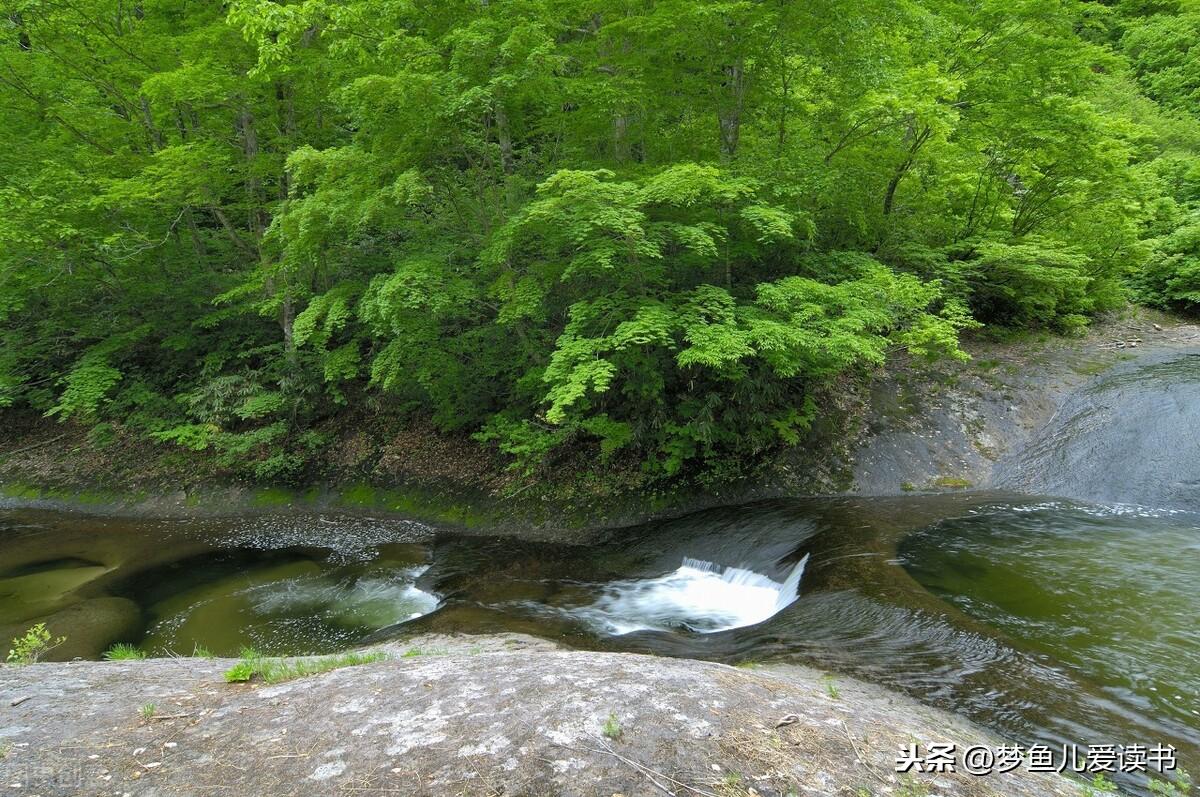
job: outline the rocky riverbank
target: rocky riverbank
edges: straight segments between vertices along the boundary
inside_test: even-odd
[[[286,511],[365,513],[413,518],[448,527],[540,539],[579,540],[596,528],[612,528],[708,507],[770,497],[837,494],[888,495],[997,487],[1107,501],[1112,495],[1088,495],[1089,485],[1068,485],[1036,478],[1040,465],[1021,459],[1069,400],[1109,375],[1200,351],[1200,326],[1163,313],[1131,309],[1127,314],[1100,321],[1081,338],[1045,337],[1006,342],[975,340],[966,342],[972,361],[911,365],[897,359],[868,383],[846,384],[827,425],[814,430],[809,441],[783,454],[753,483],[652,490],[618,473],[601,478],[573,478],[569,468],[525,478],[507,470],[502,459],[479,444],[418,429],[347,429],[331,450],[328,479],[307,489],[262,486],[233,480],[209,457],[122,433],[103,444],[77,427],[32,418],[0,429],[0,506],[83,507],[94,513],[170,517]],[[1138,407],[1129,407],[1122,416],[1137,418]]]
[[[1080,785],[1056,777],[1020,771],[987,777],[948,774],[899,776],[893,769],[901,745],[940,742],[997,746],[1000,741],[966,721],[875,686],[790,665],[740,668],[689,660],[563,650],[528,637],[420,638],[381,647],[389,659],[277,684],[226,684],[223,675],[234,661],[185,658],[124,662],[77,662],[0,668],[0,783],[20,794],[237,794],[625,795],[665,793],[734,797],[771,794],[921,797],[925,795],[1080,795]],[[824,473],[851,472],[842,491],[877,496],[998,486],[1105,500],[1192,500],[1200,478],[1188,439],[1170,435],[1196,406],[1200,374],[1174,366],[1200,351],[1200,328],[1155,315],[1110,321],[1079,340],[1046,339],[1039,347],[976,342],[972,364],[944,366],[919,378],[899,363],[876,386],[855,433],[844,437],[848,459],[813,448],[797,455],[826,457]],[[449,477],[443,490],[372,485],[300,492],[186,482],[175,492],[139,482],[141,493],[81,492],[78,486],[102,455],[88,441],[9,431],[0,476],[10,484],[9,505],[86,503],[95,512],[188,516],[261,510],[273,514],[319,510],[426,517],[438,525],[579,542],[603,533],[601,524],[755,497],[804,492],[786,479],[699,497],[624,497],[601,516],[589,505],[572,515],[550,500],[522,498],[489,488],[472,491]],[[1122,482],[1116,498],[1106,493],[1116,472],[1090,452],[1149,463],[1149,478]],[[90,618],[70,632],[71,642],[101,650],[112,640],[89,642],[85,629],[102,627]],[[147,454],[143,472],[167,478],[179,464]],[[130,613],[128,599],[91,596],[85,605]],[[109,564],[77,561],[77,576]],[[832,575],[814,568],[813,586]],[[968,495],[920,499],[957,502]],[[875,578],[854,573],[850,585]],[[1166,450],[1187,466],[1171,466]],[[1153,476],[1165,466],[1173,479]],[[1161,450],[1148,457],[1143,442]]]
[[[1057,775],[1016,771],[992,775],[895,773],[897,753],[908,743],[999,746],[1001,740],[962,719],[874,686],[796,666],[735,668],[713,663],[625,654],[563,651],[527,636],[423,637],[379,648],[389,658],[271,685],[227,683],[222,675],[235,661],[179,658],[124,662],[80,662],[0,668],[0,782],[15,795],[325,795],[355,794],[626,797],[657,794],[700,795],[704,797],[924,795],[1078,797],[1080,786]]]
[[[1142,374],[1146,392],[1167,392],[1171,387],[1141,369],[1200,353],[1200,326],[1163,314],[1143,310],[1095,324],[1084,337],[1000,342],[977,341],[967,346],[973,358],[968,364],[939,363],[931,371],[894,367],[874,385],[859,444],[851,458],[853,475],[848,492],[864,495],[894,495],[900,492],[949,491],[974,488],[994,488],[1088,500],[1126,502],[1155,498],[1151,490],[1130,491],[1127,480],[1117,489],[1087,482],[1086,475],[1096,468],[1112,474],[1111,461],[1127,461],[1132,451],[1091,452],[1101,456],[1075,456],[1070,468],[1049,461],[1054,453],[1045,446],[1045,438],[1058,433],[1057,447],[1069,446],[1086,435],[1094,443],[1106,427],[1121,423],[1135,438],[1160,419],[1147,409],[1154,397],[1133,391],[1103,397],[1109,383],[1129,385],[1131,374]],[[1059,427],[1064,420],[1100,409],[1101,422],[1063,432]],[[1166,418],[1161,431],[1165,434],[1182,427],[1179,418]],[[1152,463],[1157,457],[1140,457],[1137,462]],[[1186,374],[1178,382],[1198,381]]]

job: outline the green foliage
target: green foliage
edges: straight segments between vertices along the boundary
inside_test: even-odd
[[[1088,272],[1089,258],[1082,253],[1045,241],[1034,239],[1015,243],[986,242],[979,246],[977,256],[965,266],[971,286],[971,302],[977,316],[985,320],[1008,319],[1021,326],[1054,325],[1067,331],[1087,325],[1087,316],[1095,307],[1095,296],[1089,289],[1093,279]]]
[[[978,325],[1075,331],[1126,298],[1195,313],[1200,307],[1199,13],[1192,4],[904,0],[801,4],[560,2],[412,4],[376,0],[128,4],[83,0],[69,5],[26,3],[7,16],[0,47],[6,149],[0,153],[0,412],[36,412],[94,427],[94,446],[128,433],[206,453],[237,476],[260,481],[299,481],[317,474],[341,418],[407,413],[494,445],[525,474],[567,460],[667,477],[736,478],[805,437],[837,379],[868,373],[899,348],[922,358],[961,357],[957,335]]]
[[[156,715],[157,707],[155,703],[151,702],[141,705],[139,713],[144,720],[150,720]]]
[[[373,663],[386,660],[388,655],[380,650],[364,653],[348,653],[318,657],[299,658],[287,660],[267,660],[261,668],[260,672],[265,683],[271,684],[322,673],[336,669]]]
[[[512,419],[503,415],[497,415],[490,419],[482,430],[475,435],[475,439],[484,442],[495,441],[502,452],[513,458],[512,467],[527,475],[532,474],[541,463],[545,461],[553,450],[569,439],[571,429],[563,427],[553,427],[536,421]]]
[[[326,656],[283,659],[265,657],[251,649],[243,649],[240,661],[224,673],[225,681],[231,683],[246,682],[257,676],[265,683],[272,684],[346,667],[378,662],[388,659],[387,654],[381,651],[372,651],[364,653],[353,652]]]
[[[53,637],[43,622],[30,627],[22,636],[12,639],[11,643],[12,647],[8,653],[6,661],[10,664],[25,665],[36,663],[46,654],[66,641],[66,636]]]
[[[127,643],[116,643],[103,654],[102,658],[107,661],[118,661],[141,660],[146,658],[146,653],[135,645]]]
[[[224,672],[224,677],[225,681],[231,683],[246,682],[250,680],[257,672],[253,663],[249,661],[243,660],[234,665]]]
[[[1133,284],[1141,299],[1148,304],[1195,313],[1200,312],[1200,209],[1192,213],[1184,223],[1170,234],[1154,241],[1154,250],[1143,271],[1134,279]]]
[[[1116,785],[1102,774],[1097,774],[1091,782],[1080,787],[1080,793],[1081,797],[1102,797],[1102,795],[1118,793]]]
[[[614,741],[618,740],[622,737],[623,733],[620,723],[615,713],[610,713],[603,724],[602,728],[602,732],[604,736]]]
[[[112,389],[122,379],[122,373],[108,364],[102,357],[93,357],[85,356],[65,378],[66,386],[57,405],[50,409],[50,414],[81,415],[86,418],[94,417]]]
[[[962,477],[946,476],[940,476],[932,480],[931,486],[944,489],[969,489],[974,486],[972,482]]]
[[[1187,771],[1180,769],[1173,773],[1172,777],[1168,780],[1150,779],[1149,786],[1151,794],[1161,797],[1186,797],[1191,794],[1191,790],[1193,783],[1191,777]]]
[[[896,792],[897,797],[929,797],[930,791],[929,785],[925,782],[914,778],[910,775],[906,775],[901,778],[902,779]]]

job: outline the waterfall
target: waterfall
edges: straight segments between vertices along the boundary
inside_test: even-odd
[[[799,586],[810,555],[806,554],[794,567],[782,584],[776,604],[776,613],[795,601],[799,596]]]
[[[668,574],[655,578],[614,581],[604,586],[599,597],[589,605],[565,611],[604,632],[618,635],[645,630],[685,629],[701,633],[711,633],[755,625],[771,618],[798,598],[799,585],[808,559],[807,554],[795,565],[781,583],[748,568],[724,567],[703,560],[684,558],[680,567]]]

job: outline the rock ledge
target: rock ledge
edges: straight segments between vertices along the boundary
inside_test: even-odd
[[[956,774],[896,776],[896,752],[912,742],[998,745],[1000,740],[964,720],[871,685],[792,666],[739,669],[713,663],[627,654],[566,651],[530,637],[502,635],[483,637],[425,637],[383,646],[390,659],[278,684],[226,684],[221,676],[231,660],[167,659],[126,662],[79,662],[0,668],[0,785],[5,793],[32,795],[338,795],[342,794],[592,796],[672,794],[734,797],[741,795],[863,795],[1076,796],[1079,786],[1058,776],[1018,771],[984,777]],[[153,702],[155,718],[143,719],[141,708]]]

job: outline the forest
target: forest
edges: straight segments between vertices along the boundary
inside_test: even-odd
[[[0,27],[0,289],[0,424],[43,416],[89,427],[96,444],[118,432],[208,454],[250,480],[296,482],[318,467],[337,420],[386,413],[488,446],[528,474],[568,452],[577,464],[635,469],[652,479],[738,477],[774,453],[803,442],[837,380],[877,369],[891,356],[963,359],[962,335],[1077,334],[1098,316],[1134,302],[1188,314],[1200,310],[1200,0],[438,0],[4,0]]]

